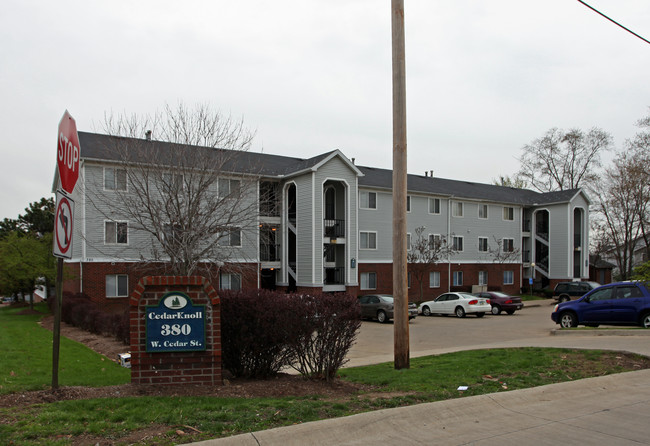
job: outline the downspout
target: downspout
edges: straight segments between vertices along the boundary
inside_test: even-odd
[[[453,196],[448,198],[448,218],[447,239],[447,243],[449,243],[451,236],[451,205]],[[447,250],[448,275],[448,292],[450,292],[451,282],[451,258],[449,250]]]

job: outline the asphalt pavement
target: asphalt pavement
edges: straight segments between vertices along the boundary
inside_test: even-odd
[[[202,446],[221,446],[357,445],[381,444],[388,445],[422,444],[433,445],[520,445],[524,444],[547,445],[631,445],[650,444],[650,369],[538,387],[381,410],[340,418],[318,421],[193,443]],[[424,343],[412,353],[411,357],[445,353],[458,350],[531,346],[600,349],[628,351],[650,356],[650,330],[622,329],[559,331],[550,323],[542,334],[532,327],[528,337],[492,340],[480,337],[473,344],[468,342],[427,349]],[[363,346],[357,346],[349,366],[392,361],[392,353],[378,353],[374,344],[363,341]],[[530,321],[549,314],[550,302],[542,301],[527,307],[520,315],[532,316]],[[421,321],[421,327],[425,328],[429,321]],[[494,319],[494,325],[506,320]],[[523,316],[524,325],[531,326]],[[365,343],[368,351],[362,353]],[[439,320],[432,324],[441,325]]]

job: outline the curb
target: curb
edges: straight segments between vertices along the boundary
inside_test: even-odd
[[[595,328],[587,329],[569,329],[555,328],[550,331],[550,335],[557,336],[650,336],[650,329],[633,328],[613,329],[599,329]]]

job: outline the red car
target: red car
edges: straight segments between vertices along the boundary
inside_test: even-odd
[[[504,293],[491,291],[476,293],[474,294],[479,297],[489,298],[492,307],[491,312],[494,315],[498,315],[503,311],[510,315],[511,315],[517,310],[523,309],[524,305],[520,297],[510,296]]]

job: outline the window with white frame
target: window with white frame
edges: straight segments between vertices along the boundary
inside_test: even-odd
[[[241,180],[219,178],[218,183],[218,195],[221,197],[227,197],[229,196],[236,197],[239,193],[241,186]]]
[[[378,235],[374,232],[370,232],[360,231],[360,249],[377,249],[376,236]]]
[[[510,238],[504,238],[502,243],[503,247],[503,252],[513,252],[514,250],[514,239]]]
[[[363,290],[372,290],[376,289],[377,283],[377,276],[376,272],[365,272],[360,275],[361,280],[360,287]]]
[[[463,284],[463,272],[461,271],[454,271],[453,274],[453,286],[462,286]]]
[[[104,170],[104,190],[127,191],[127,179],[126,170],[121,168],[105,167]]]
[[[182,190],[184,184],[183,179],[184,178],[182,174],[179,174],[170,172],[162,173],[162,180],[165,187],[171,190]]]
[[[359,192],[360,198],[359,204],[361,209],[377,209],[376,196],[376,192],[361,191]]]
[[[452,216],[455,217],[463,217],[463,202],[456,201],[452,201]]]
[[[437,249],[441,246],[442,240],[440,235],[438,234],[429,234],[429,245],[431,249]]]
[[[488,205],[486,204],[479,204],[478,207],[478,218],[481,219],[487,219],[488,217]]]
[[[486,237],[478,237],[478,251],[481,252],[488,252],[488,238]]]
[[[503,284],[506,285],[512,285],[514,282],[514,272],[512,271],[504,271],[503,276]]]
[[[503,220],[509,221],[513,221],[514,219],[514,208],[512,207],[503,207]]]
[[[412,196],[408,195],[407,196],[406,202],[407,212],[411,212],[411,197]]]
[[[221,290],[234,290],[236,291],[241,290],[241,275],[234,273],[220,273],[219,280]]]
[[[237,228],[234,228],[229,230],[222,233],[218,241],[218,245],[221,246],[237,247],[241,247],[241,230]]]
[[[452,249],[455,251],[462,252],[463,250],[463,236],[453,236],[452,241]]]
[[[124,274],[114,274],[112,275],[106,275],[106,290],[105,288],[107,298],[124,297],[128,297],[128,276]]]
[[[429,284],[430,288],[439,288],[440,286],[440,272],[438,271],[433,271],[429,273]]]
[[[488,284],[488,272],[486,271],[479,271],[478,276],[478,285],[480,286],[484,286]]]
[[[440,214],[440,199],[438,198],[429,198],[428,203],[428,212],[431,214]]]
[[[105,244],[128,244],[128,222],[105,221]]]

